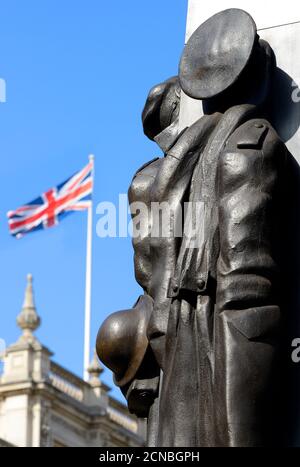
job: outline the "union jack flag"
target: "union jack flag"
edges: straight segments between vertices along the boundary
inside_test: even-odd
[[[65,216],[73,211],[79,211],[88,209],[91,204],[91,198],[93,186],[93,180],[92,176],[93,168],[93,160],[90,160],[89,164],[85,166],[82,170],[78,172],[59,185],[47,191],[37,198],[23,206],[13,211],[9,211],[7,214],[9,226],[9,230],[12,235],[19,238],[30,232],[51,227],[55,225]]]

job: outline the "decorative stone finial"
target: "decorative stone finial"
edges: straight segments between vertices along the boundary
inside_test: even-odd
[[[32,283],[33,279],[31,274],[27,274],[27,283],[24,300],[23,306],[21,311],[17,318],[17,323],[19,327],[23,330],[23,334],[22,338],[27,339],[25,340],[30,340],[34,339],[32,332],[36,330],[40,325],[41,320],[36,311],[34,300],[33,288]]]
[[[104,371],[100,363],[95,349],[93,357],[89,366],[87,370],[90,376],[89,379],[89,383],[93,386],[100,386],[101,384],[100,380],[99,379],[100,374]]]

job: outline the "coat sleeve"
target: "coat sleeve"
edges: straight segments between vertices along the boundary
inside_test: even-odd
[[[230,138],[219,159],[218,172],[220,252],[217,267],[217,278],[215,336],[215,364],[216,394],[217,444],[235,446],[255,446],[264,443],[264,425],[268,412],[268,406],[271,402],[270,391],[273,379],[272,369],[276,355],[277,338],[280,319],[280,311],[278,294],[279,280],[278,247],[280,227],[281,178],[286,152],[285,147],[269,124],[262,119],[244,123]]]

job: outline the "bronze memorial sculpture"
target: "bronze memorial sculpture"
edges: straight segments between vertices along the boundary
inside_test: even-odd
[[[196,30],[185,47],[179,66],[179,74],[150,90],[143,112],[144,133],[159,145],[165,155],[146,164],[135,174],[129,192],[130,206],[142,201],[152,213],[146,221],[149,228],[133,239],[136,278],[144,292],[132,309],[115,313],[107,318],[98,332],[97,349],[99,357],[114,373],[115,381],[127,399],[130,411],[148,419],[148,445],[165,447],[238,446],[263,446],[295,444],[299,435],[297,425],[300,415],[294,402],[299,396],[298,372],[291,359],[291,338],[297,336],[299,308],[298,290],[300,277],[298,256],[299,230],[299,172],[297,164],[272,126],[272,83],[276,62],[271,46],[259,38],[255,23],[249,14],[239,9],[229,9],[214,15]],[[187,129],[179,130],[180,91],[202,101],[204,115]],[[153,214],[153,204],[167,205],[171,215],[163,219]],[[181,217],[184,205],[196,207],[190,216]],[[193,236],[185,232],[184,225],[192,226]],[[132,208],[133,219],[138,213]],[[161,234],[164,227],[169,235]]]

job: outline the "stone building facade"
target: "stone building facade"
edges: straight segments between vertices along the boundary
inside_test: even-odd
[[[125,406],[109,395],[110,388],[100,380],[102,369],[96,356],[94,356],[89,368],[89,382],[85,381],[52,360],[53,353],[40,343],[34,333],[41,323],[35,307],[31,275],[28,275],[23,307],[17,319],[18,326],[24,331],[17,342],[6,349],[2,355],[3,369],[0,379],[0,447],[13,445],[19,447],[119,447],[140,446],[144,444],[145,430],[145,423],[129,414]]]

